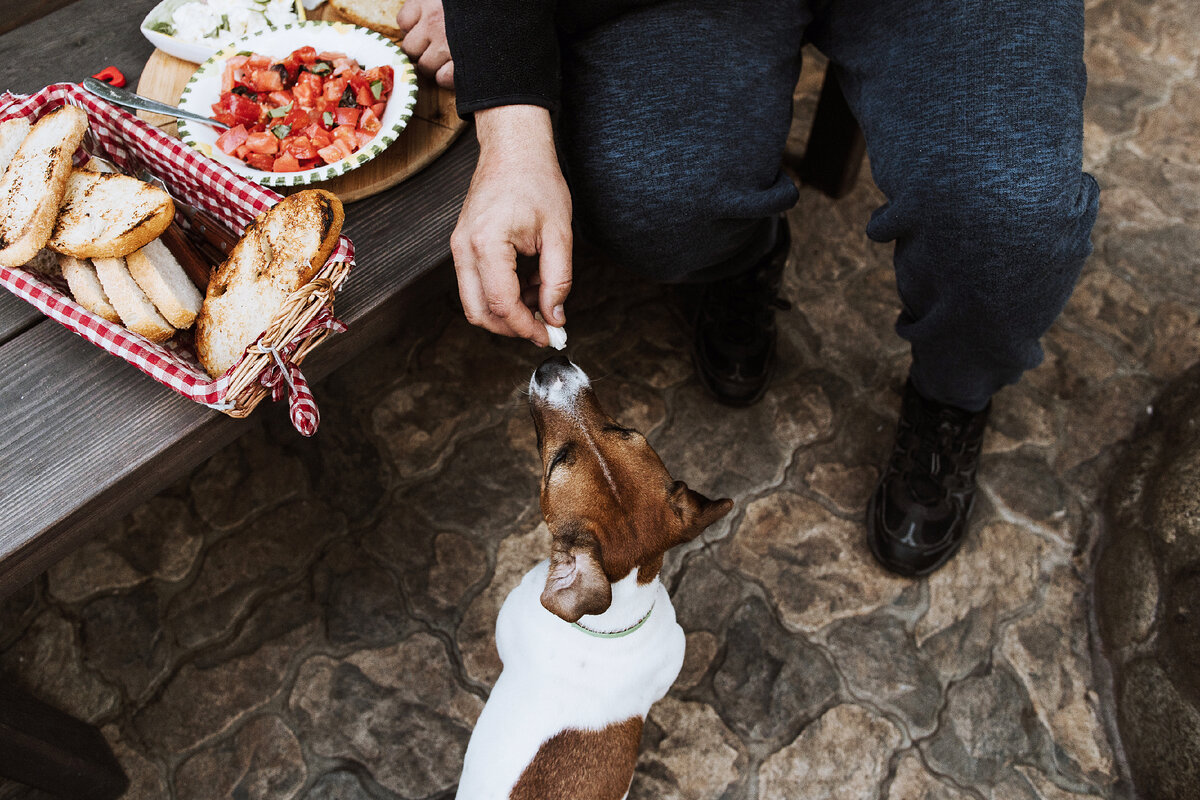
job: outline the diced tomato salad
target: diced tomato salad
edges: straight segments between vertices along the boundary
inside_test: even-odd
[[[217,138],[218,149],[262,171],[291,172],[311,169],[343,159],[371,141],[382,126],[381,119],[393,88],[394,70],[388,65],[366,69],[341,52],[317,52],[313,47],[299,47],[280,62],[259,54],[243,53],[227,59],[219,101],[212,106],[214,119],[232,126]]]

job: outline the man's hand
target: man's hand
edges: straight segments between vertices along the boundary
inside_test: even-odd
[[[401,44],[405,53],[411,57],[420,71],[434,78],[438,85],[447,89],[453,89],[453,65],[445,31],[444,15],[441,0],[405,0],[397,16],[397,25],[405,34]]]
[[[461,299],[467,319],[473,324],[503,335],[525,338],[543,347],[548,344],[548,334],[522,299],[522,288],[517,273],[516,257],[538,255],[537,305],[546,321],[555,326],[565,325],[563,304],[571,288],[572,268],[571,198],[558,164],[548,110],[537,106],[513,105],[481,110],[475,116],[480,157],[451,242]]]

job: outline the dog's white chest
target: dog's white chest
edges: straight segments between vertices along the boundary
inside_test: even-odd
[[[542,607],[539,599],[546,580],[548,561],[543,561],[529,572],[507,598],[497,619],[496,640],[504,668],[476,725],[469,744],[457,796],[458,800],[504,800],[543,742],[565,729],[601,729],[634,716],[644,717],[652,704],[666,694],[682,666],[685,640],[665,588],[656,579],[657,594],[651,614],[635,632],[618,638],[597,638],[565,622]]]

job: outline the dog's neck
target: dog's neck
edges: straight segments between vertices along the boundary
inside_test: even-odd
[[[636,567],[624,578],[612,584],[612,602],[607,610],[597,615],[583,615],[576,624],[588,632],[605,635],[611,635],[629,631],[645,621],[652,611],[658,592],[659,580],[656,578],[644,584],[638,584],[638,570]]]

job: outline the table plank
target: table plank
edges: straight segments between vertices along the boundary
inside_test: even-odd
[[[77,82],[109,65],[117,66],[134,85],[154,47],[137,30],[141,20],[155,4],[155,0],[80,0],[72,4],[0,36],[0,89],[29,94],[49,84],[64,81]]]
[[[49,320],[0,346],[0,429],[6,432],[0,446],[0,597],[23,585],[91,534],[166,486],[243,431],[246,425],[184,399]],[[395,188],[350,206],[345,231],[355,244],[357,265],[336,303],[336,313],[352,327],[348,333],[333,336],[313,352],[303,369],[310,380],[317,380],[367,346],[399,327],[408,288],[433,269],[441,287],[453,286],[447,245],[479,152],[474,135],[464,136],[425,171]],[[254,413],[282,413],[265,402]]]
[[[76,0],[37,0],[33,3],[26,0],[3,0],[0,4],[0,34],[20,27],[74,2]]]
[[[0,345],[36,324],[45,317],[35,308],[22,299],[17,297],[5,289],[0,289]]]

